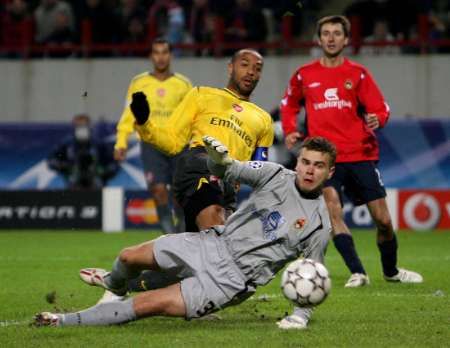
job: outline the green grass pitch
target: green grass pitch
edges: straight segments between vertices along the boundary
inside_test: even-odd
[[[274,323],[293,307],[281,296],[278,277],[266,286],[259,289],[255,296],[242,304],[217,313],[223,318],[217,321],[196,320],[191,322],[176,318],[151,318],[120,326],[112,327],[37,328],[28,326],[34,313],[55,308],[45,301],[46,294],[55,291],[57,307],[68,310],[79,310],[94,304],[103,292],[99,289],[84,285],[78,278],[78,269],[93,266],[108,268],[121,248],[158,236],[156,232],[131,232],[119,234],[106,234],[94,231],[84,232],[63,231],[55,232],[12,231],[0,233],[0,347],[221,347],[450,347],[450,232],[399,233],[399,265],[422,273],[426,282],[416,285],[387,283],[382,279],[374,232],[355,231],[354,235],[358,250],[371,279],[371,286],[357,289],[345,289],[343,286],[349,275],[334,247],[331,243],[326,258],[326,265],[331,274],[333,284],[329,298],[317,308],[308,329],[300,331],[280,331]]]

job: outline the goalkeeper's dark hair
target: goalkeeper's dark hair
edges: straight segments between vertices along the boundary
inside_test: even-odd
[[[328,140],[322,137],[309,137],[301,144],[300,150],[304,148],[311,151],[315,151],[323,153],[328,154],[330,159],[330,167],[334,167],[337,155],[337,151],[334,144]]]
[[[330,16],[327,16],[322,18],[317,21],[316,30],[316,34],[320,39],[321,29],[323,25],[329,23],[336,24],[340,24],[342,25],[345,37],[349,37],[350,35],[351,26],[350,22],[347,17],[340,15],[334,15]]]
[[[167,44],[168,48],[169,48],[169,52],[172,52],[172,46],[171,44],[166,38],[162,37],[158,37],[154,39],[151,44],[151,50],[153,50],[153,46],[156,44]]]

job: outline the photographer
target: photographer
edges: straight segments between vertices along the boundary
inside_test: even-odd
[[[53,153],[47,159],[49,167],[63,175],[67,182],[67,187],[71,189],[99,189],[111,178],[115,175],[118,169],[118,165],[111,155],[112,151],[103,142],[95,142],[92,138],[92,133],[89,115],[81,114],[75,116],[72,121],[73,127],[73,134],[69,140],[59,145]]]

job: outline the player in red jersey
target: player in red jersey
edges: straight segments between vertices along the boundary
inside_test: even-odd
[[[389,281],[415,283],[422,282],[422,276],[417,273],[397,268],[397,242],[385,198],[386,192],[376,165],[379,158],[379,150],[375,130],[386,125],[389,115],[389,108],[385,101],[381,92],[367,68],[344,57],[343,50],[349,41],[350,23],[345,16],[328,16],[319,20],[317,24],[318,43],[324,52],[321,58],[300,67],[293,75],[281,103],[282,125],[286,136],[285,143],[288,149],[292,148],[296,142],[307,136],[322,136],[333,142],[336,146],[338,151],[335,175],[325,184],[324,194],[330,214],[333,230],[333,241],[352,274],[345,287],[357,287],[369,284],[369,279],[356,252],[352,236],[343,219],[342,196],[343,192],[356,205],[366,204],[377,228],[377,242],[381,255],[384,278]],[[305,108],[306,116],[306,134],[300,133],[297,128],[297,116],[302,104]]]

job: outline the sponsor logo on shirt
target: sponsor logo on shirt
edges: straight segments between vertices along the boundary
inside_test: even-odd
[[[231,115],[229,119],[225,119],[218,116],[213,116],[210,121],[209,124],[213,126],[224,127],[230,129],[236,133],[245,143],[249,147],[253,147],[253,140],[251,136],[245,132],[245,130],[241,127],[243,122],[233,115]]]
[[[260,217],[261,223],[262,221],[264,236],[265,238],[271,240],[275,240],[277,237],[275,232],[281,225],[285,223],[285,220],[283,216],[277,211],[273,211],[266,215]]]
[[[352,108],[352,102],[347,100],[340,99],[338,95],[338,88],[329,88],[325,90],[324,95],[325,101],[323,102],[318,103],[314,103],[313,106],[315,110],[319,110],[332,108],[336,108],[340,110],[344,108]]]
[[[164,97],[166,94],[166,90],[163,88],[159,88],[157,91],[157,95],[160,97]]]
[[[339,100],[339,98],[337,94],[338,90],[337,88],[330,88],[325,90],[324,96],[326,100],[333,101]]]
[[[233,109],[238,112],[242,112],[243,111],[243,107],[237,104],[232,104]]]

